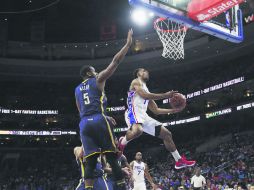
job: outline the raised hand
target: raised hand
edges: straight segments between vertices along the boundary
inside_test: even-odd
[[[133,31],[131,28],[128,32],[127,40],[126,44],[128,45],[126,46],[131,46],[132,42],[132,39]]]

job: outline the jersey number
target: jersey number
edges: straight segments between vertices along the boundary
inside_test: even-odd
[[[88,94],[89,93],[84,93],[83,96],[85,105],[90,104],[90,100]]]
[[[138,175],[142,172],[139,170],[138,173]]]

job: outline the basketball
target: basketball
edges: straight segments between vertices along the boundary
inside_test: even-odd
[[[175,94],[170,100],[170,103],[171,107],[177,109],[181,109],[185,108],[186,104],[186,100],[185,96],[179,93]]]

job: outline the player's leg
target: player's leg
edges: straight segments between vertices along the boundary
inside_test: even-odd
[[[94,185],[94,172],[96,167],[97,161],[97,157],[98,159],[99,154],[94,154],[96,155],[92,155],[86,158],[86,163],[84,175],[85,183],[85,189],[88,190],[92,190]]]
[[[86,190],[94,188],[93,187],[94,175],[94,171],[96,167],[97,161],[97,159],[100,153],[100,147],[98,146],[96,134],[97,132],[95,134],[95,128],[98,124],[96,118],[93,118],[94,116],[91,116],[93,120],[89,120],[87,118],[83,118],[80,123],[80,135],[82,143],[84,150],[84,155],[86,159],[85,169],[84,170],[85,186]]]
[[[121,168],[118,163],[117,158],[117,154],[112,152],[107,152],[109,153],[105,153],[107,161],[110,165],[111,166],[113,175],[115,180],[116,186],[117,186],[119,190],[126,190],[125,185],[124,175],[123,174]]]
[[[159,125],[155,128],[159,129],[160,133],[159,131],[159,135],[158,137],[162,139],[164,142],[166,149],[172,153],[176,161],[181,158],[181,157],[178,152],[176,152],[176,153],[175,157],[173,153],[174,152],[178,150],[176,148],[176,146],[173,140],[172,133],[167,129],[163,126],[163,124],[161,125]]]
[[[187,166],[194,166],[196,162],[194,161],[187,161],[185,157],[181,157],[179,153],[173,140],[172,134],[168,129],[167,130],[163,124],[152,118],[147,115],[145,121],[143,125],[143,131],[153,136],[155,136],[163,140],[164,143],[167,150],[171,153],[174,158],[176,162],[175,168],[178,169],[180,169]]]
[[[185,158],[185,156],[180,156],[173,140],[172,134],[169,130],[164,127],[166,126],[161,125],[156,128],[160,128],[160,133],[159,138],[161,138],[164,142],[165,146],[168,151],[170,151],[176,162],[175,167],[176,169],[180,169],[186,167],[186,166],[190,167],[195,165],[196,163],[196,161],[194,161],[190,160],[190,161]]]
[[[129,129],[126,133],[126,142],[127,140],[126,144],[130,141],[140,136],[141,134],[142,136],[143,130],[142,124],[136,123],[138,124],[133,124],[131,129]]]
[[[173,140],[172,134],[169,130],[164,127],[166,126],[161,125],[160,128],[160,133],[159,138],[161,138],[164,142],[166,149],[171,152],[171,153],[175,160],[176,161],[175,166],[176,169],[180,169],[188,166],[189,167],[194,166],[196,163],[197,162],[192,160],[188,160],[184,157],[186,156],[180,156],[180,155]]]
[[[143,134],[143,129],[142,125],[143,119],[136,114],[136,116],[134,116],[134,114],[126,112],[125,113],[125,119],[126,123],[129,128],[125,136],[121,137],[120,137],[119,141],[119,145],[118,147],[120,151],[123,151],[128,142],[129,142],[134,139],[138,137]]]
[[[106,119],[104,116],[103,116],[100,127],[100,131],[101,131],[99,140],[99,144],[101,148],[102,153],[105,154],[107,161],[110,165],[112,169],[112,172],[119,190],[125,190],[125,182],[123,174],[121,168],[118,163],[117,158],[117,148],[115,142],[115,135],[110,124]]]

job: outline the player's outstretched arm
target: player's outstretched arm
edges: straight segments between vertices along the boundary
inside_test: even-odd
[[[158,94],[147,92],[143,89],[141,84],[140,83],[137,79],[134,79],[132,82],[131,86],[132,86],[139,95],[140,96],[144,99],[149,100],[158,100],[163,99],[172,98],[175,93],[177,93],[177,91],[171,91],[164,93],[158,93]]]
[[[131,28],[128,33],[127,41],[123,48],[115,55],[112,61],[108,67],[104,70],[99,73],[97,78],[97,82],[100,83],[101,83],[105,82],[108,78],[112,76],[118,66],[124,58],[128,51],[132,43],[132,38],[133,32]]]
[[[157,115],[166,114],[171,114],[179,112],[183,110],[184,109],[170,109],[158,108],[158,107],[155,101],[154,100],[150,100],[148,106],[149,110],[153,112],[153,113]]]
[[[145,164],[145,171],[144,171],[146,179],[147,179],[153,188],[153,190],[155,190],[157,187],[154,183],[152,178],[149,172],[149,170],[147,164]]]

